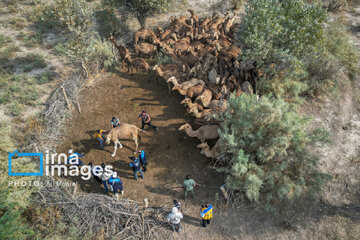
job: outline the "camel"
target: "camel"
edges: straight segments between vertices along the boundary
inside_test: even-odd
[[[204,85],[200,84],[194,86],[187,88],[189,89],[182,89],[178,86],[174,86],[172,89],[173,91],[176,90],[182,95],[187,96],[185,97],[191,98],[195,97],[202,93],[204,89]]]
[[[192,103],[191,99],[186,97],[186,98],[181,101],[180,103],[183,104],[187,105],[190,108],[194,108],[194,107],[200,110],[201,111],[203,110],[203,106],[200,104],[196,103]]]
[[[115,48],[117,48],[121,59],[122,61],[122,65],[124,65],[125,59],[127,55],[130,55],[130,53],[128,49],[124,46],[118,45],[114,37],[112,35],[108,40],[112,42],[114,44]]]
[[[218,156],[217,152],[218,148],[218,144],[216,141],[216,143],[212,148],[211,150],[209,146],[206,141],[205,143],[204,141],[204,143],[199,144],[198,143],[197,148],[202,148],[201,152],[200,153],[205,155],[206,157],[210,158],[214,158]]]
[[[204,107],[208,107],[212,99],[213,94],[212,93],[209,89],[205,89],[196,99],[196,101],[201,103]]]
[[[225,112],[227,108],[227,100],[225,99],[221,99],[223,100],[212,100],[208,106],[208,108],[209,108],[214,111]]]
[[[199,112],[199,109],[195,107],[191,107],[193,108],[189,108],[188,111],[189,114],[193,114],[196,118],[203,118],[208,121],[212,121],[210,120],[214,119],[214,115],[216,115],[220,113],[211,109],[204,109],[203,111]]]
[[[166,81],[169,82],[171,82],[175,85],[173,86],[178,86],[180,88],[184,90],[185,89],[187,89],[191,87],[199,84],[204,85],[205,85],[205,82],[202,80],[201,80],[194,78],[189,81],[186,81],[180,84],[178,82],[177,78],[175,78],[174,76],[170,78]]]
[[[197,137],[201,142],[205,142],[205,140],[217,139],[219,137],[218,128],[219,130],[219,125],[207,125],[203,126],[198,129],[194,131],[193,131],[191,126],[189,126],[191,125],[187,123],[183,125],[177,130],[185,130],[186,134],[191,137]]]
[[[133,140],[134,140],[136,148],[136,152],[138,149],[138,141],[142,140],[140,134],[139,136],[139,131],[146,133],[145,131],[140,129],[134,125],[129,124],[125,123],[120,123],[120,125],[119,126],[114,128],[107,134],[106,143],[110,145],[110,141],[114,142],[114,151],[111,156],[114,157],[116,153],[117,147],[122,148],[122,144],[120,143],[119,139],[131,139],[131,136]]]

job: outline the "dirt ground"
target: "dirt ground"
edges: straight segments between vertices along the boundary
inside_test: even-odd
[[[180,132],[176,129],[186,122],[185,108],[180,104],[181,96],[173,94],[169,95],[166,87],[159,86],[146,80],[147,76],[142,76],[138,80],[124,72],[119,72],[120,76],[113,74],[85,89],[82,93],[83,98],[80,104],[82,114],[76,113],[68,130],[69,134],[63,144],[58,148],[58,152],[67,152],[70,147],[86,154],[83,159],[86,165],[91,161],[96,165],[104,164],[112,165],[124,183],[125,189],[124,197],[142,202],[145,197],[149,198],[151,206],[171,208],[173,199],[179,199],[182,204],[185,217],[184,222],[184,229],[194,228],[200,230],[199,206],[206,201],[213,203],[216,193],[223,182],[223,175],[208,167],[209,160],[200,154],[200,149],[196,149],[197,139],[188,137],[184,132]],[[143,181],[139,176],[138,181],[134,180],[128,157],[133,155],[135,146],[133,141],[122,141],[123,148],[117,150],[116,156],[112,159],[113,144],[105,146],[105,150],[99,150],[98,141],[92,137],[96,129],[110,129],[110,121],[113,116],[117,116],[120,121],[141,126],[136,118],[143,109],[147,110],[153,119],[152,123],[160,128],[157,132],[145,126],[147,133],[142,135],[142,139],[139,147],[147,152],[149,165]],[[195,199],[184,202],[181,185],[187,173],[191,175],[199,185],[195,190]],[[103,194],[103,188],[93,179],[87,181],[77,180],[83,191]]]

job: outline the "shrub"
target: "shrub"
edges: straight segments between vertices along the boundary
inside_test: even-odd
[[[12,41],[11,37],[4,35],[5,34],[0,34],[0,48],[6,45],[11,42],[12,42]]]
[[[13,59],[4,63],[3,69],[7,71],[8,72],[14,72],[18,69],[22,69],[25,72],[29,72],[33,70],[33,69],[44,68],[48,65],[47,64],[43,55],[42,55],[30,53],[27,55]]]
[[[5,183],[0,183],[0,213],[1,211],[0,218],[0,239],[8,240],[6,239],[18,240],[30,238],[34,233],[25,222],[25,221],[21,215],[23,209],[19,209],[16,203],[8,203],[7,201],[9,197],[9,190],[5,187]]]
[[[360,56],[358,51],[354,45],[350,40],[349,34],[346,31],[344,26],[336,22],[330,23],[325,32],[325,41],[324,46],[327,51],[340,61],[342,65],[346,68],[350,77],[352,78],[360,72],[359,63]]]
[[[245,60],[252,60],[256,61],[259,67],[264,69],[268,77],[262,81],[257,90],[263,94],[271,92],[278,97],[297,97],[297,95],[306,89],[300,81],[305,75],[304,65],[302,61],[302,57],[313,51],[317,51],[323,40],[324,36],[324,25],[326,18],[326,11],[318,4],[307,4],[300,0],[249,0],[245,10],[246,14],[244,18],[243,24],[239,32],[239,38],[244,46],[242,58]],[[270,64],[275,64],[276,68],[269,68]],[[283,91],[278,91],[282,89],[286,89]]]
[[[166,54],[166,52],[162,49],[159,50],[161,51],[158,51],[154,59],[154,60],[156,63],[157,64],[165,64],[172,63],[172,61],[171,57]]]
[[[92,10],[87,4],[85,0],[54,0],[48,4],[40,3],[37,4],[33,13],[33,20],[35,20],[43,30],[56,30],[66,34],[74,34],[78,36],[83,36],[87,34],[93,23]]]
[[[19,102],[15,101],[11,103],[7,106],[7,109],[6,114],[16,116],[20,115],[23,109],[23,107]]]
[[[134,13],[138,19],[142,27],[145,27],[145,21],[147,16],[152,13],[165,11],[172,0],[104,0],[105,4],[113,6],[124,6],[128,8],[128,10]]]
[[[219,142],[221,147],[234,155],[227,161],[228,167],[219,169],[227,174],[226,185],[230,190],[238,191],[257,207],[266,211],[273,211],[287,203],[292,202],[308,193],[315,194],[319,192],[321,187],[331,177],[317,171],[316,166],[318,158],[308,152],[308,147],[318,143],[328,142],[328,133],[320,128],[312,131],[306,131],[310,120],[298,114],[294,106],[282,100],[264,96],[259,99],[254,95],[243,94],[238,97],[232,95],[228,101],[228,108],[221,118],[222,122]]]
[[[0,104],[15,103],[9,106],[13,111],[9,111],[8,114],[19,115],[14,113],[19,113],[20,109],[17,103],[19,102],[23,104],[29,105],[33,105],[39,96],[39,91],[37,87],[38,82],[35,78],[21,75],[13,75],[2,73],[0,76],[0,88],[1,86],[0,95]]]
[[[108,68],[112,66],[114,62],[114,56],[110,45],[108,41],[101,40],[99,36],[96,36],[90,43],[86,53],[86,63],[94,68],[98,68],[102,69],[104,68]]]

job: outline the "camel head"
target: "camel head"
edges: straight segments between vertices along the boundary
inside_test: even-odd
[[[187,104],[192,103],[191,99],[187,98],[185,98],[179,103],[183,104]]]
[[[111,132],[109,132],[106,137],[106,144],[110,144],[111,138]]]
[[[206,142],[199,144],[195,147],[200,148],[204,149],[209,148],[209,144],[208,146],[207,142]]]
[[[180,88],[180,86],[176,85],[172,88],[172,91],[179,90]]]
[[[205,100],[205,95],[201,95],[197,97],[196,100],[202,100],[200,101]]]
[[[166,81],[169,82],[175,83],[176,82],[177,84],[177,79],[173,76],[171,77]]]
[[[201,148],[202,149],[200,153],[200,154],[204,154],[205,149],[206,150],[209,150],[209,147],[207,143],[205,142],[200,144],[199,145],[198,143],[197,148]]]
[[[159,66],[159,65],[156,64],[153,68],[154,71],[156,71]]]
[[[191,127],[189,123],[187,123],[185,124],[181,126],[180,126],[178,130],[185,130]]]

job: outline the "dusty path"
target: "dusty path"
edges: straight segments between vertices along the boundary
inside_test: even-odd
[[[150,83],[142,77],[138,81],[135,77],[120,72],[120,76],[114,74],[101,80],[82,92],[81,115],[76,112],[65,141],[57,150],[66,152],[70,147],[86,153],[84,160],[85,164],[92,162],[99,165],[103,162],[113,166],[125,184],[125,197],[141,202],[145,197],[149,198],[151,206],[159,206],[170,209],[173,199],[180,199],[182,203],[185,217],[184,222],[184,229],[197,231],[201,229],[199,223],[199,206],[205,201],[213,202],[217,191],[223,182],[223,176],[208,167],[209,160],[200,154],[200,150],[195,147],[198,142],[197,139],[187,137],[184,132],[176,130],[180,125],[186,122],[184,107],[180,105],[181,96],[173,94],[169,97],[166,87],[160,87],[154,83]],[[132,156],[135,147],[132,141],[123,141],[124,148],[118,150],[116,156],[112,159],[113,144],[106,146],[104,151],[100,150],[96,139],[93,139],[93,131],[98,128],[110,129],[110,119],[114,116],[118,116],[120,121],[138,125],[137,116],[145,108],[153,118],[153,124],[159,126],[159,130],[156,132],[146,127],[148,134],[142,134],[142,140],[139,146],[146,151],[149,157],[149,166],[144,179],[134,180],[129,165],[130,161],[127,157]],[[180,186],[187,173],[191,174],[200,185],[195,190],[195,199],[184,202]],[[103,188],[97,184],[95,180],[85,181],[78,179],[79,184],[85,192],[95,192],[103,194]]]

